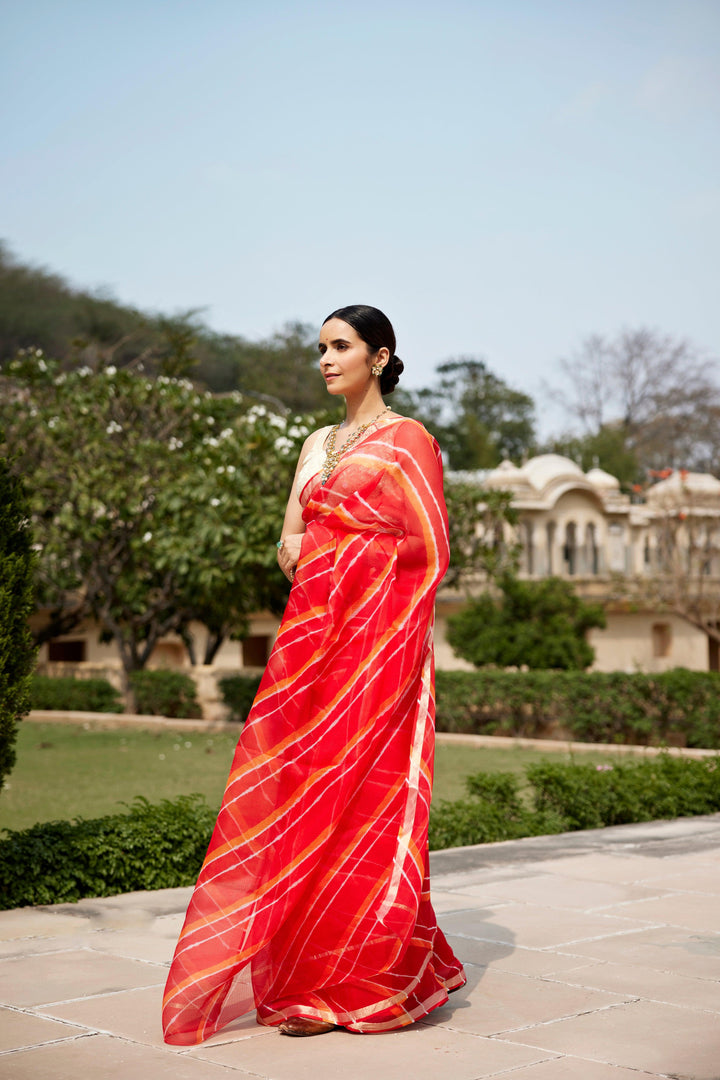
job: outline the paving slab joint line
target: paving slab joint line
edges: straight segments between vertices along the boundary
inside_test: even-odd
[[[65,1037],[56,1039],[49,1039],[39,1043],[34,1043],[20,1047],[15,1047],[0,1051],[0,1058],[9,1056],[55,1045],[55,1046],[85,1039],[98,1033],[93,1030],[89,1030],[78,1034],[69,1035]],[[83,1025],[73,1024],[74,1028]],[[31,1013],[28,1015],[36,1015]]]
[[[666,928],[688,930],[693,928],[681,927],[666,923],[652,923],[637,919],[639,925],[629,928],[587,937],[583,937],[561,942],[551,946],[545,946],[538,951],[545,952],[550,952],[586,942],[601,941],[650,930],[657,930]],[[505,944],[515,944],[513,943],[501,943]]]
[[[689,892],[689,890],[667,889],[660,893],[638,899],[630,899],[623,901],[616,901],[615,903],[582,909],[586,914],[599,913],[610,909],[617,908],[641,902],[647,902],[657,900],[662,900],[677,894]],[[558,904],[557,910],[570,910],[577,911],[577,908],[561,908]],[[569,880],[580,881],[585,879],[569,879]],[[630,885],[636,885],[638,882],[631,882]],[[699,894],[713,896],[715,894]]]
[[[67,999],[59,999],[48,1002],[42,1002],[32,1008],[36,1009],[47,1009],[59,1005],[73,1004],[79,1002],[88,1002],[107,998],[118,995],[145,991],[159,987],[164,987],[166,982],[162,981],[157,983],[140,986],[122,988],[117,990],[105,991],[101,993],[84,995],[78,997]]]
[[[640,994],[627,992],[629,999],[627,1003],[632,1003],[645,1001],[673,1008],[685,1009],[691,1012],[707,1013],[711,1016],[717,1016],[720,1011],[720,1004],[715,1010],[701,1005],[688,1005],[680,1001],[667,1001],[662,998],[654,997],[652,993]],[[562,986],[569,986],[589,991],[615,993],[620,991],[607,991],[594,985],[588,985],[584,983],[571,981],[567,978],[558,977],[563,973],[549,973],[541,976],[529,976],[544,982],[548,982]],[[609,961],[602,961],[600,966],[608,966]],[[715,984],[717,980],[708,978],[708,982]],[[674,976],[675,972],[670,971],[666,973]],[[699,976],[692,976],[693,979],[699,979]]]
[[[500,1032],[490,1034],[486,1037],[503,1042],[503,1036],[513,1033],[532,1030],[567,1020],[573,1020],[583,1016],[596,1014],[638,1003],[641,999],[637,998],[633,1000],[625,1000],[562,1015],[553,1017],[547,1020],[540,1021],[514,1028],[504,1029]],[[611,991],[602,991],[598,993],[614,993]]]
[[[111,951],[106,948],[101,948],[91,945],[81,947],[86,951],[90,952],[96,956],[114,957],[120,959],[132,959],[134,962],[148,966],[160,968],[167,970],[170,966],[171,960],[166,961],[150,960],[146,958],[138,956],[129,957],[122,953],[116,953]],[[75,951],[73,950],[64,950],[67,951]]]
[[[489,1074],[485,1073],[473,1080],[492,1080],[496,1077],[511,1077],[513,1073],[540,1065],[544,1064],[547,1062],[563,1060],[568,1056],[559,1052],[552,1052],[546,1051],[550,1056],[534,1062],[529,1066],[526,1064],[516,1064]]]

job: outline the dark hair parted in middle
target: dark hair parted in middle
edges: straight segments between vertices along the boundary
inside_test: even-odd
[[[373,354],[385,346],[391,355],[379,378],[381,395],[386,395],[393,391],[404,368],[402,360],[395,355],[396,339],[392,325],[386,315],[377,308],[367,305],[350,305],[334,311],[323,320],[323,325],[331,319],[336,318],[350,325],[369,347]]]

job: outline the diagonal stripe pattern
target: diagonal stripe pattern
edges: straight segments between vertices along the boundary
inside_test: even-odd
[[[254,1007],[259,1021],[272,1026],[297,1015],[333,1022],[358,1032],[383,1032],[408,1025],[447,1000],[447,992],[465,983],[463,970],[438,928],[429,897],[427,838],[434,742],[434,686],[432,626],[435,593],[448,564],[447,517],[442,492],[442,468],[438,446],[418,422],[402,418],[367,435],[342,460],[323,487],[317,474],[306,482],[301,496],[306,532],[286,611],[254,705],[240,737],[214,833],[187,914],[166,985],[162,1018],[167,1043],[197,1044]]]

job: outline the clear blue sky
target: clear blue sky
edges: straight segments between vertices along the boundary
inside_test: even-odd
[[[316,324],[337,305],[363,301],[381,306],[395,323],[410,386],[428,383],[434,364],[453,355],[481,355],[510,383],[536,395],[541,380],[557,381],[556,364],[590,334],[643,324],[689,338],[715,356],[720,349],[720,0],[476,0],[288,3],[277,0],[26,0],[0,0],[0,89],[4,105],[0,145],[0,234],[19,257],[59,271],[80,287],[108,287],[120,300],[165,312],[203,306],[213,328],[263,337],[293,318]]]

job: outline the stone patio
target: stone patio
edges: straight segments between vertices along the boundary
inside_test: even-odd
[[[398,1033],[363,1037],[340,1031],[308,1040],[285,1038],[247,1018],[193,1049],[165,1047],[159,1028],[160,999],[168,965],[191,890],[167,890],[0,913],[0,1078],[19,1080],[220,1080],[246,1076],[269,1080],[475,1080],[497,1076],[513,1080],[639,1080],[662,1076],[681,1080],[720,1080],[720,814],[707,817],[627,826],[445,851],[432,856],[434,901],[442,925],[467,968],[469,985],[424,1021]]]

